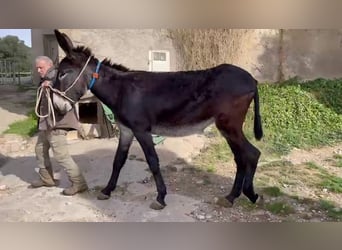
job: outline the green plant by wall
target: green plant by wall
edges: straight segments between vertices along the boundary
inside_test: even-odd
[[[299,84],[297,80],[291,80],[278,85],[270,84],[260,84],[259,89],[261,112],[265,138],[264,136],[263,142],[267,144],[268,150],[280,153],[285,153],[294,148],[308,148],[327,145],[342,141],[342,80],[326,80],[318,79]],[[252,138],[253,112],[249,112],[246,125],[246,130],[248,130],[248,136]]]

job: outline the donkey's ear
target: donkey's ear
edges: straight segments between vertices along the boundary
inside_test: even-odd
[[[59,45],[63,50],[66,54],[68,56],[70,56],[73,48],[73,44],[71,40],[66,34],[62,33],[56,29],[55,28],[54,32],[57,39],[57,41]]]

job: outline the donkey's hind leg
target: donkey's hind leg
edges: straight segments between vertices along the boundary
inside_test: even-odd
[[[230,193],[226,198],[232,205],[235,199],[241,195],[241,190],[253,204],[258,200],[258,195],[254,191],[253,181],[255,172],[257,167],[257,163],[260,155],[260,151],[251,144],[249,142],[245,137],[241,130],[241,134],[237,137],[231,134],[226,138],[228,143],[232,150],[237,167],[236,177],[235,178],[233,187]]]
[[[225,137],[234,155],[234,159],[236,163],[237,170],[236,175],[234,182],[233,187],[229,195],[226,196],[226,199],[233,205],[235,199],[240,196],[242,190],[248,198],[252,203],[256,202],[258,198],[258,194],[255,193],[253,183],[254,176],[257,166],[258,160],[260,155],[260,151],[251,144],[249,142],[245,137],[242,131],[243,130],[230,128],[228,129],[220,130],[222,135]]]
[[[220,202],[223,206],[229,206],[233,205],[235,199],[241,195],[243,185],[246,171],[246,163],[244,153],[244,146],[245,140],[240,127],[238,126],[231,126],[228,122],[224,122],[222,121],[216,121],[216,125],[221,133],[225,138],[231,149],[233,153],[236,166],[236,174],[233,186],[230,193],[226,196],[226,200],[231,204],[225,204],[225,200]]]
[[[247,164],[246,168],[245,179],[243,185],[243,193],[248,197],[250,201],[254,203],[256,202],[258,198],[258,194],[255,193],[253,183],[254,175],[256,171],[257,165],[260,155],[260,151],[255,147],[247,141],[245,145],[246,156]]]
[[[236,174],[233,186],[231,192],[225,198],[231,203],[228,205],[233,205],[235,199],[239,197],[242,191],[246,195],[251,202],[255,203],[258,199],[258,195],[254,193],[253,180],[256,169],[258,160],[260,155],[260,151],[251,144],[245,137],[242,131],[242,126],[238,123],[236,119],[233,119],[234,122],[228,122],[232,120],[225,119],[221,119],[216,121],[216,125],[217,127],[225,138],[231,149],[233,153],[236,164]],[[223,201],[221,201],[220,204],[227,206]]]

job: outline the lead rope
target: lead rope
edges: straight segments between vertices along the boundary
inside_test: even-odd
[[[53,126],[57,125],[56,124],[55,115],[55,111],[54,109],[52,100],[50,95],[50,91],[51,91],[57,94],[66,99],[70,102],[74,104],[76,102],[64,94],[66,93],[64,92],[62,92],[57,89],[53,88],[52,86],[44,87],[40,86],[37,90],[36,98],[35,113],[39,118],[45,118],[50,116],[51,114],[52,116],[53,122]],[[39,111],[39,105],[41,101],[43,93],[45,95],[48,101],[48,110],[47,114],[40,114]]]
[[[48,87],[44,87],[40,86],[37,90],[36,101],[35,110],[35,114],[40,118],[46,118],[52,115],[53,127],[56,125],[55,113],[54,109],[50,95],[50,91]],[[46,97],[48,102],[48,110],[47,114],[40,114],[38,108],[39,110],[39,105],[41,101],[43,93]]]

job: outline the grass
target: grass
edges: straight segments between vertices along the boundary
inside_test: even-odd
[[[317,163],[312,162],[306,162],[305,164],[308,168],[321,171],[323,169],[316,164]]]
[[[322,175],[323,179],[320,183],[319,186],[323,188],[325,188],[330,191],[336,193],[342,193],[342,178],[325,173],[326,174]]]
[[[340,208],[336,208],[334,204],[332,202],[325,200],[320,200],[319,204],[319,208],[325,211],[329,217],[335,220],[342,220],[342,209]]]
[[[279,187],[274,186],[272,187],[266,187],[262,189],[262,191],[263,193],[268,195],[272,197],[278,197],[282,195],[283,194],[279,188]]]
[[[194,163],[201,168],[206,170],[208,172],[213,173],[216,171],[215,166],[219,164],[220,163],[225,163],[230,161],[234,158],[224,138],[220,135],[218,130],[217,129],[213,127],[211,131],[211,140],[210,145],[201,152],[203,153],[199,155],[194,159]]]
[[[309,162],[305,164],[308,168],[313,169],[318,171],[318,180],[319,180],[315,186],[319,188],[324,189],[324,188],[331,192],[338,193],[342,193],[342,178],[339,177],[331,174],[326,170],[314,163],[310,162]]]
[[[15,134],[20,135],[24,137],[30,137],[34,135],[37,131],[37,118],[34,111],[30,111],[28,114],[28,116],[26,119],[15,122],[9,125],[9,128],[2,133],[6,134]]]
[[[213,165],[209,165],[211,166],[208,166],[206,171],[209,173],[215,173],[216,171],[215,166]]]
[[[338,160],[342,160],[342,155],[340,154],[335,154],[334,153],[333,158]]]
[[[342,155],[338,154],[334,154],[333,157],[334,161],[335,161],[334,165],[339,168],[342,168]]]
[[[240,206],[248,210],[248,211],[252,211],[260,207],[259,206],[258,204],[254,204],[251,202],[245,197],[242,197],[236,200],[236,206]]]
[[[24,102],[18,102],[18,104],[24,105],[28,107],[32,107],[32,110],[27,113],[27,118],[22,120],[17,121],[9,125],[9,128],[2,133],[7,134],[16,134],[25,137],[30,137],[34,135],[37,131],[37,117],[34,110],[35,102],[36,104],[35,100],[30,101],[32,102],[22,101]],[[18,85],[17,87],[17,91],[20,92],[25,92],[29,90],[36,90],[36,86],[23,84],[24,85]]]
[[[265,205],[265,208],[269,211],[274,214],[281,215],[288,215],[294,212],[294,209],[290,206],[284,202],[280,202],[282,201],[279,202],[269,203]]]
[[[271,161],[266,163],[261,166],[264,168],[269,168],[280,167],[284,167],[293,166],[293,165],[290,161],[282,160],[273,160],[275,161]]]

